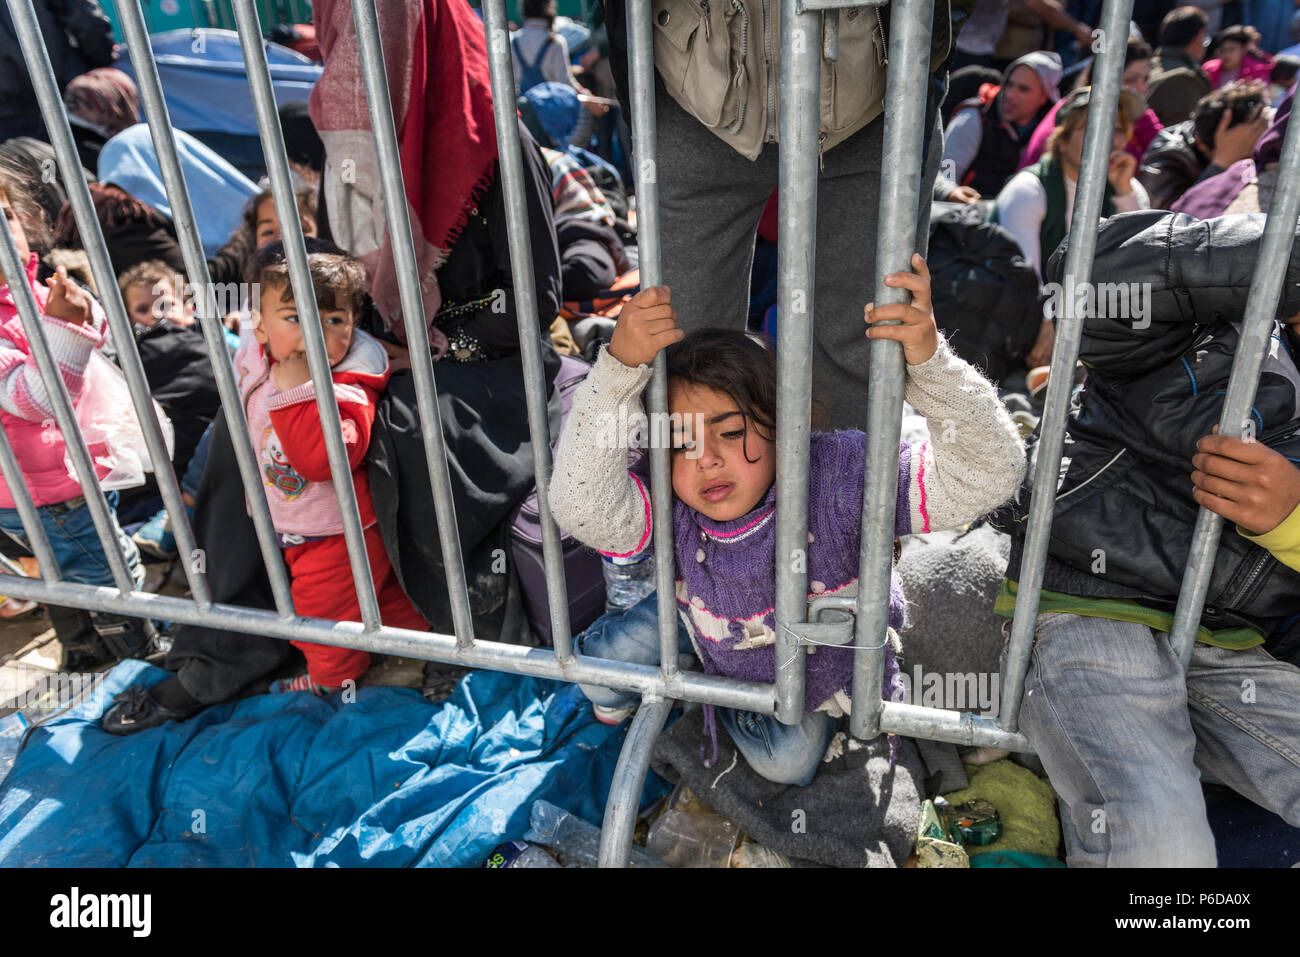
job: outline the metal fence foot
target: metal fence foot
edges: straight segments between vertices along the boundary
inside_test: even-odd
[[[675,700],[646,696],[633,720],[616,766],[604,817],[599,854],[599,867],[620,868],[627,866],[636,818],[637,803],[647,772],[652,748],[663,727]]]

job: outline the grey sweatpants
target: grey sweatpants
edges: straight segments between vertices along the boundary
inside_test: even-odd
[[[747,160],[681,108],[656,80],[656,116],[663,280],[670,288],[681,327],[687,331],[708,327],[745,328],[756,227],[766,202],[778,183],[778,147],[768,143],[755,161]],[[826,153],[818,187],[813,360],[813,394],[826,410],[829,428],[865,428],[869,349],[862,307],[874,298],[876,239],[884,117]],[[943,146],[937,121],[922,175],[918,206],[918,251],[925,252],[932,190]]]

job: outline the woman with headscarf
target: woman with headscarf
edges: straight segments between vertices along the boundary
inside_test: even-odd
[[[139,122],[138,89],[129,75],[115,68],[102,67],[83,74],[73,79],[64,91],[64,100],[82,164],[96,170],[103,145],[111,138],[125,129]]]

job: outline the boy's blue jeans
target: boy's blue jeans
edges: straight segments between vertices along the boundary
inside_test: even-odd
[[[111,586],[115,584],[111,570],[97,534],[85,498],[79,497],[66,502],[42,506],[37,509],[63,580],[82,584]],[[142,584],[144,575],[137,547],[124,533],[116,519],[117,491],[105,494],[112,513],[113,526],[137,588]],[[0,529],[25,547],[31,548],[17,510],[0,508]]]
[[[1236,651],[1197,644],[1186,676],[1165,635],[1140,624],[1059,613],[1039,614],[1019,725],[1041,759],[1052,784],[1068,809],[1063,822],[1070,866],[1149,867],[1215,867],[1215,842],[1207,819],[1199,772],[1205,771],[1250,800],[1300,827],[1300,670],[1257,647]]]
[[[833,736],[836,721],[824,712],[808,713],[799,725],[786,726],[770,715],[718,707],[717,716],[740,752],[757,773],[774,782],[806,786],[811,782]],[[625,610],[607,613],[576,638],[575,651],[581,655],[655,666],[660,663],[660,651],[656,594],[652,593],[637,604]],[[594,704],[614,708],[634,706],[638,700],[637,694],[584,684],[579,687]],[[680,653],[692,653],[693,649],[685,625],[678,619],[678,648]]]

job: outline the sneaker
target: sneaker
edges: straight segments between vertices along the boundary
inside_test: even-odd
[[[332,694],[342,690],[339,688],[335,688],[314,684],[306,672],[293,678],[275,680],[269,685],[268,693],[277,694],[303,691],[307,691],[319,696]]]
[[[166,561],[173,559],[177,556],[174,537],[171,530],[170,519],[164,508],[158,512],[132,535],[132,540],[142,552],[154,558]]]
[[[631,706],[618,708],[593,704],[592,709],[595,717],[600,723],[611,726],[619,725],[634,713],[636,708]]]

